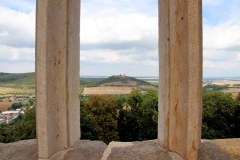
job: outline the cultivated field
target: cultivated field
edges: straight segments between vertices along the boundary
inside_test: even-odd
[[[23,92],[28,93],[33,93],[36,91],[33,89],[24,89],[14,88],[10,88],[0,87],[0,94],[16,93],[25,93]]]
[[[130,90],[134,87],[96,87],[86,88],[85,86],[83,93],[81,94],[85,95],[100,94],[128,94],[132,91]]]
[[[223,85],[230,84],[232,86],[235,84],[240,84],[240,80],[236,81],[228,80],[223,80],[219,81],[213,81],[212,84],[219,85]]]
[[[240,89],[238,88],[230,88],[227,90],[222,90],[222,92],[228,93],[232,93],[233,96],[236,97],[240,91]]]
[[[9,108],[14,102],[0,102],[0,110],[2,111],[6,111],[8,107]]]

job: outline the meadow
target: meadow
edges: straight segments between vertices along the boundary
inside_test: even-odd
[[[213,81],[212,84],[219,85],[223,85],[230,84],[228,85],[232,86],[236,84],[240,84],[240,80],[235,80],[237,81],[233,80],[222,80],[218,81]]]

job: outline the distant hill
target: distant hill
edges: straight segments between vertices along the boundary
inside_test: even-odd
[[[23,88],[34,88],[35,82],[35,73],[33,72],[31,73],[0,73],[0,86],[2,87],[6,87]]]
[[[108,86],[115,87],[119,86],[124,87],[139,87],[143,89],[153,88],[157,88],[156,86],[152,84],[142,80],[134,78],[135,77],[130,77],[123,75],[115,75],[108,78],[80,78],[80,82],[81,88],[86,87],[104,87]],[[23,88],[35,88],[35,73],[33,72],[31,73],[0,73],[0,87],[4,87]]]
[[[117,94],[118,95],[125,94],[129,94],[132,90],[132,88],[139,88],[144,91],[144,90],[151,89],[157,89],[157,86],[154,85],[150,83],[133,77],[129,77],[124,75],[115,75],[108,78],[102,79],[97,79],[95,82],[93,79],[82,79],[82,77],[80,81],[81,85],[81,89],[80,93],[83,95],[102,94],[113,95]],[[86,80],[89,82],[90,83],[86,83]],[[85,84],[85,86],[82,85]]]
[[[80,85],[86,87],[95,87],[99,86],[100,83],[101,85],[101,81],[107,78],[80,78]]]
[[[35,80],[35,73],[33,72],[31,73],[0,73],[0,82],[3,83],[29,83],[34,84]]]
[[[157,88],[156,86],[152,84],[142,80],[134,78],[135,77],[130,77],[123,75],[115,75],[105,79],[99,79],[95,81],[92,81],[92,82],[85,85],[87,87],[105,87],[109,86],[114,87],[139,87],[143,89],[153,88]],[[81,85],[82,83],[82,78],[81,80]],[[83,81],[84,83],[84,80]]]

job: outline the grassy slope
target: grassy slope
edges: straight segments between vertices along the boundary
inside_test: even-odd
[[[102,81],[106,78],[80,78],[80,85],[87,87],[95,87],[99,86],[99,82],[100,84],[101,82]]]
[[[124,77],[120,77],[112,76],[106,79],[101,80],[103,81],[98,81],[97,86],[100,86],[105,83],[110,83],[118,81],[122,82],[124,84],[128,84],[129,81],[133,81],[137,83],[138,86],[143,86],[141,85],[148,86],[155,86],[145,81],[137,79],[133,77],[126,77],[128,76]]]
[[[0,73],[0,87],[4,87],[21,88],[34,88],[35,82],[35,73]]]
[[[138,79],[131,77],[120,77],[112,76],[108,78],[81,78],[80,81],[80,93],[82,93],[84,89],[84,87],[98,87],[106,83],[108,83],[107,87],[108,86],[112,86],[119,87],[129,86],[129,81],[133,81],[137,83],[137,86],[141,88],[142,90],[146,90],[151,88],[152,89],[157,89],[157,85],[152,84],[143,80]],[[120,85],[111,85],[111,83],[115,82],[119,82],[119,81],[123,83]]]

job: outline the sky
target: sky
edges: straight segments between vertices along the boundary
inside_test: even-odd
[[[158,0],[152,0],[83,0],[81,1],[80,54],[80,75],[85,76],[89,75],[96,76],[109,76],[119,74],[125,74],[129,76],[158,76]],[[203,0],[203,77],[240,77],[240,0]],[[0,0],[0,72],[14,73],[35,72],[35,10],[36,0]]]

